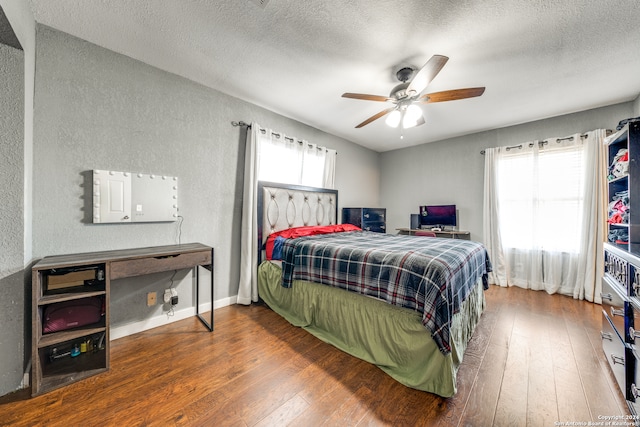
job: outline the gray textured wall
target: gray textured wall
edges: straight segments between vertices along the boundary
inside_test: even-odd
[[[87,191],[87,170],[98,169],[164,174],[179,177],[179,197],[180,213],[184,218],[181,229],[181,242],[200,242],[215,247],[215,301],[236,296],[239,276],[238,267],[245,131],[230,124],[233,120],[256,121],[261,125],[338,150],[336,185],[340,192],[340,205],[352,203],[377,205],[379,192],[379,154],[237,99],[45,26],[38,26],[34,140],[33,256],[37,258],[55,254],[124,248],[176,243],[178,223],[92,224],[86,219],[91,195]],[[131,278],[113,283],[112,325],[117,326],[163,314],[158,306],[147,308],[145,292],[155,290],[161,293],[169,283],[172,274],[159,274],[140,280]],[[180,309],[191,304],[191,280],[179,276]]]
[[[484,148],[519,144],[524,142],[568,135],[600,128],[615,129],[618,121],[633,116],[633,102],[611,106],[489,131],[383,153],[381,157],[381,204],[388,209],[388,229],[392,231],[400,227],[409,227],[410,213],[417,213],[421,204],[456,204],[459,211],[459,229],[471,232],[474,240],[482,240],[482,228],[484,157],[479,153]]]
[[[640,93],[636,99],[635,98],[634,105],[634,112],[635,116],[639,116],[640,114]]]
[[[21,92],[20,99],[7,99],[7,105],[18,104],[22,111],[14,110],[14,113],[22,118],[15,123],[14,133],[22,133],[21,137],[5,146],[4,129],[0,129],[2,137],[0,148],[1,163],[0,172],[12,175],[15,181],[3,182],[3,189],[13,194],[13,212],[0,214],[0,224],[22,222],[22,228],[19,232],[20,236],[14,235],[9,239],[2,238],[2,252],[7,249],[11,252],[11,264],[0,264],[0,285],[3,290],[3,295],[0,299],[0,376],[0,396],[15,390],[22,385],[22,373],[27,366],[30,355],[30,275],[28,270],[22,270],[22,266],[28,266],[31,262],[31,224],[33,113],[33,96],[35,72],[35,23],[29,4],[26,0],[0,0],[0,5],[23,49],[20,54],[23,60],[21,64],[13,64],[21,68],[7,80],[7,86]],[[22,158],[22,166],[15,162],[5,169],[5,163],[16,158],[5,158],[5,149]],[[0,109],[5,109],[5,97],[3,92],[0,96]],[[0,80],[4,81],[4,75]]]
[[[0,286],[2,293],[0,300],[0,395],[17,389],[21,383],[24,364],[25,346],[25,323],[25,302],[29,300],[29,295],[25,295],[23,263],[24,251],[23,231],[24,227],[24,145],[24,52],[0,43],[0,123],[0,183],[2,183],[0,211]]]
[[[23,79],[24,91],[24,142],[23,146],[24,152],[24,193],[23,197],[24,209],[24,265],[31,264],[32,256],[32,214],[33,130],[33,107],[35,72],[35,29],[36,25],[30,5],[27,0],[0,0],[0,4],[8,20],[22,47],[24,54],[24,75]]]

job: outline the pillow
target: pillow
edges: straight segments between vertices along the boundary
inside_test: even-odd
[[[315,226],[306,226],[290,228],[273,233],[269,235],[265,244],[266,254],[266,259],[268,260],[275,259],[273,260],[281,259],[282,255],[282,247],[285,239],[293,239],[299,237],[339,232],[356,231],[361,231],[361,228],[351,224],[335,224],[337,225]]]
[[[273,248],[270,259],[269,256],[267,259],[277,260],[281,260],[282,258],[282,253],[284,242],[286,239],[285,238],[281,236],[277,236],[274,241],[273,244]]]

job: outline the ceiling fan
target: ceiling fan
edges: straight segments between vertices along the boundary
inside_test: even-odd
[[[395,106],[386,109],[370,117],[355,127],[360,128],[388,114],[386,121],[387,125],[396,128],[401,122],[403,129],[421,125],[425,123],[420,104],[457,100],[481,96],[485,92],[485,87],[479,87],[449,90],[424,94],[421,94],[445,65],[449,58],[441,55],[434,55],[427,61],[423,67],[416,72],[413,67],[403,67],[397,71],[396,76],[401,82],[391,90],[390,95],[386,96],[352,93],[344,93],[341,97],[356,99],[391,103]]]

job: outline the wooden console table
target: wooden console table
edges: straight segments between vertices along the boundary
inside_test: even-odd
[[[196,315],[210,332],[214,329],[213,303],[214,291],[214,252],[212,247],[196,243],[85,253],[44,257],[32,267],[32,397],[109,369],[109,309],[111,280],[181,269],[194,269],[196,281]],[[43,323],[48,314],[61,309],[67,310],[70,318],[75,310],[82,310],[87,303],[96,301],[102,304],[104,313],[99,321],[86,325],[82,324],[50,332],[43,332]],[[210,271],[211,312],[209,321],[200,313],[199,300],[199,266]]]
[[[466,231],[433,231],[436,235],[436,237],[470,240],[470,232]],[[427,229],[422,230],[418,229],[402,228],[395,229],[401,234],[414,235],[418,231],[432,231]]]

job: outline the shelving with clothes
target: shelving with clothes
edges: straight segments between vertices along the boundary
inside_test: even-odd
[[[629,190],[624,190],[614,193],[609,204],[609,209],[608,222],[611,224],[629,224]]]
[[[608,241],[612,243],[621,244],[627,244],[629,240],[628,232],[628,228],[630,212],[630,202],[628,189],[617,191],[610,197],[608,212],[608,222],[610,226],[608,234]],[[626,187],[626,182],[624,184]]]
[[[608,158],[607,184],[608,198],[608,231],[607,238],[608,242],[604,244],[604,274],[602,278],[602,327],[601,331],[602,345],[608,363],[633,416],[640,414],[640,396],[637,392],[640,381],[640,337],[634,330],[640,330],[640,300],[638,296],[640,291],[640,121],[627,121],[620,122],[617,133],[606,138],[604,142]]]
[[[607,242],[629,248],[629,243],[640,243],[640,123],[634,122],[625,125],[617,132],[606,139],[605,143],[607,148],[608,162],[607,178],[608,184],[608,204],[607,221],[608,225]]]
[[[608,180],[613,181],[619,178],[627,176],[628,174],[629,157],[628,148],[619,148],[617,152],[613,157],[613,159],[609,166]]]

